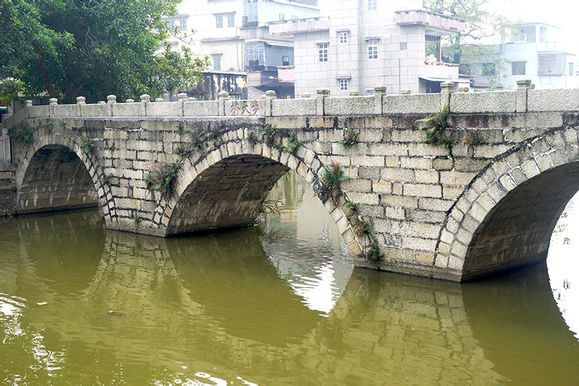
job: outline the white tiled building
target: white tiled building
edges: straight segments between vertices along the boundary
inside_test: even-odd
[[[267,29],[269,22],[319,16],[319,11],[314,0],[183,0],[178,6],[178,15],[170,19],[171,24],[178,27],[180,31],[174,38],[170,39],[171,43],[179,47],[185,45],[190,47],[195,54],[207,55],[211,60],[212,71],[247,71],[251,63],[254,67],[269,66],[273,67],[293,64],[293,55],[291,38],[277,36],[271,36]]]
[[[441,36],[456,33],[464,28],[463,21],[422,11],[422,0],[341,0],[330,2],[322,17],[314,19],[294,20],[270,25],[270,33],[282,36],[294,36],[294,45],[296,94],[313,93],[319,88],[327,88],[334,94],[347,94],[352,90],[363,94],[378,85],[386,85],[389,93],[397,93],[404,89],[414,92],[438,92],[442,81],[459,81],[458,65],[443,63],[439,42]],[[427,57],[426,52],[427,40],[436,46],[435,55]]]
[[[536,88],[570,88],[579,87],[579,78],[576,73],[576,56],[571,47],[563,42],[562,31],[557,27],[543,23],[514,24],[509,41],[501,44],[484,46],[475,50],[467,47],[462,50],[472,54],[463,54],[461,72],[472,76],[475,88],[498,86],[510,89],[516,88],[518,80],[528,79],[532,80]]]

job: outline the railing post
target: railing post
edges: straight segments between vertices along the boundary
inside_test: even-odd
[[[226,114],[225,102],[230,99],[228,92],[226,91],[222,91],[218,93],[218,114],[221,116],[225,116]]]
[[[455,90],[455,84],[452,82],[442,82],[441,85],[441,110],[448,108],[450,112],[451,97],[451,95]]]
[[[49,101],[49,115],[50,117],[54,117],[56,112],[55,111],[55,106],[59,105],[58,104],[58,99],[56,98],[50,98]]]
[[[83,116],[82,106],[86,105],[86,98],[82,96],[80,96],[76,98],[77,106],[78,116]]]
[[[113,106],[116,102],[116,98],[118,98],[114,95],[109,95],[107,96],[107,100],[108,114],[111,118],[112,117],[114,116],[113,111]]]
[[[383,113],[383,108],[384,98],[386,94],[387,90],[387,87],[383,85],[379,86],[374,87],[374,103],[375,107],[374,108],[375,114],[382,115]]]
[[[317,89],[316,91],[317,95],[316,100],[316,115],[324,116],[325,114],[325,99],[330,96],[330,90],[328,89]]]
[[[151,98],[149,94],[144,94],[140,96],[141,106],[141,115],[143,116],[147,116],[147,104],[151,102]]]
[[[179,93],[178,92],[177,97],[180,107],[179,112],[181,117],[185,116],[184,115],[184,103],[187,99],[188,97],[186,93]]]
[[[532,81],[527,79],[528,80],[521,80],[517,81],[516,102],[516,112],[528,112],[528,91],[532,86]]]
[[[269,117],[273,116],[273,99],[277,99],[277,95],[275,91],[273,90],[267,90],[265,93],[266,99],[264,116]]]

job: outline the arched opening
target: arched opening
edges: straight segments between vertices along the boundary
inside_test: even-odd
[[[35,152],[27,166],[18,191],[17,214],[25,214],[96,207],[100,201],[92,179],[84,163],[74,152],[66,147],[58,145],[51,145],[40,148]]]
[[[522,183],[507,194],[486,216],[476,230],[469,244],[463,268],[463,280],[545,261],[548,253],[552,234],[561,214],[569,201],[579,191],[579,162],[574,162],[550,169]]]
[[[264,201],[271,189],[280,178],[290,170],[287,166],[267,158],[255,155],[241,155],[227,158],[209,167],[196,177],[190,185],[185,189],[175,207],[168,226],[167,235],[177,235],[217,229],[223,229],[253,225]]]

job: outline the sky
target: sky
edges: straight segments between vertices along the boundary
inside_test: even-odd
[[[540,21],[559,26],[563,29],[574,47],[576,52],[579,52],[579,22],[577,18],[579,14],[579,1],[575,0],[488,0],[488,9],[503,15],[515,21]],[[341,0],[320,0],[320,4],[322,8],[328,3]]]

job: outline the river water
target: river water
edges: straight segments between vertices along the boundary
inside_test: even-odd
[[[569,205],[554,235],[548,266],[538,266],[494,279],[463,285],[364,270],[354,269],[331,219],[309,189],[289,174],[276,187],[269,198],[285,203],[280,214],[272,214],[258,227],[219,234],[167,240],[104,230],[97,211],[7,219],[0,223],[0,384],[132,384],[210,384],[296,384],[361,385],[384,384],[549,384],[566,385],[579,384],[579,259],[577,255],[579,222],[579,196]]]

